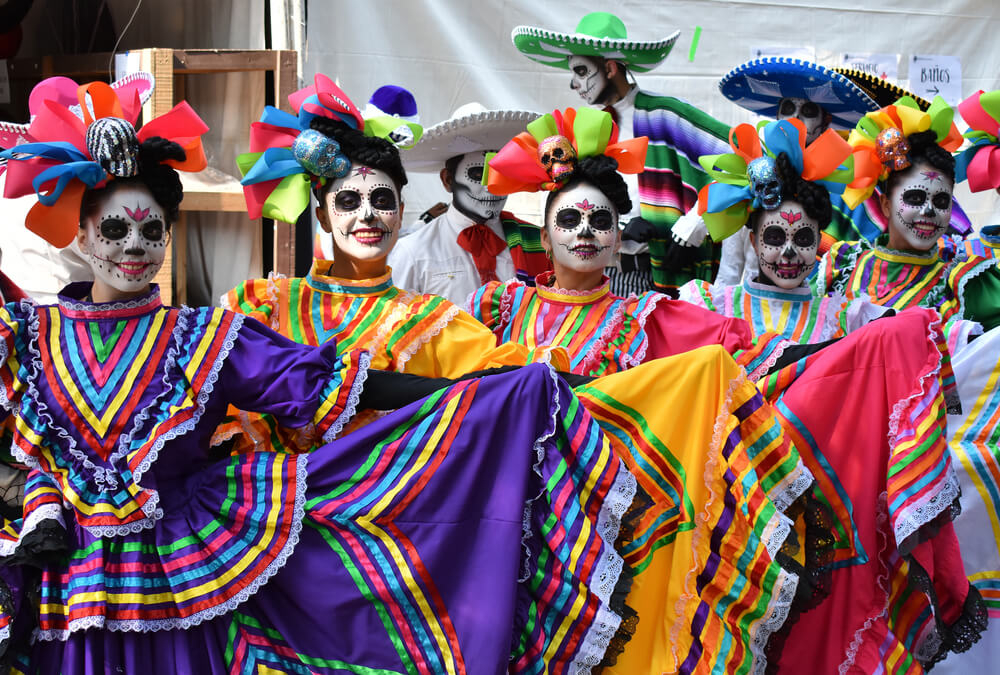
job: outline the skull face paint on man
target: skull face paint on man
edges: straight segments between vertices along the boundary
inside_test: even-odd
[[[482,182],[487,151],[465,153],[459,161],[452,176],[451,191],[456,209],[476,223],[484,223],[499,216],[506,202],[507,197],[493,195]]]
[[[568,65],[572,74],[570,86],[586,103],[591,104],[599,103],[603,98],[605,92],[611,84],[604,67],[603,59],[595,57],[573,55],[568,58]]]
[[[818,221],[810,217],[798,202],[785,199],[777,209],[763,211],[757,224],[752,242],[758,257],[759,269],[765,278],[759,280],[785,289],[794,289],[803,283],[816,263],[816,255],[820,241]]]
[[[324,202],[320,211],[320,222],[324,229],[331,232],[335,250],[335,257],[341,253],[354,260],[372,261],[386,258],[397,240],[401,222],[402,206],[398,191],[391,177],[383,171],[355,163],[346,177],[335,179],[324,194]]]
[[[811,143],[829,128],[830,118],[820,105],[803,98],[787,97],[779,101],[777,120],[798,119],[806,126],[806,144]]]
[[[96,281],[121,293],[131,295],[145,292],[164,261],[168,240],[165,214],[146,187],[135,184],[124,184],[110,189],[101,197],[97,207],[91,215],[84,217],[79,237],[80,249],[87,257]]]
[[[918,163],[894,175],[887,195],[883,196],[883,208],[887,208],[887,215],[889,219],[889,247],[898,250],[928,251],[935,247],[937,241],[947,229],[951,216],[954,182],[945,174],[928,163]]]
[[[545,234],[549,244],[558,274],[558,267],[563,266],[577,272],[591,272],[601,270],[613,264],[614,257],[619,245],[618,224],[618,213],[611,201],[597,188],[587,183],[582,183],[572,188],[558,192],[550,203],[545,216]]]

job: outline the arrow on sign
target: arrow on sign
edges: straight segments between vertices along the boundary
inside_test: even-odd
[[[932,93],[936,95],[940,92],[939,88],[935,85],[933,88],[929,88],[925,91]]]

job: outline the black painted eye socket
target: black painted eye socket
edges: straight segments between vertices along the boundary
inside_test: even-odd
[[[802,117],[811,119],[817,117],[820,113],[820,109],[818,105],[812,102],[805,102],[800,109],[800,116]]]
[[[337,210],[343,212],[348,212],[356,210],[361,206],[361,198],[358,192],[350,189],[345,189],[336,194],[334,203]]]
[[[143,224],[141,228],[141,234],[146,240],[153,241],[162,241],[164,234],[164,228],[162,222],[155,220]]]
[[[816,241],[816,236],[814,230],[811,228],[801,228],[794,233],[792,240],[795,246],[806,248],[815,245]]]
[[[949,193],[941,192],[934,195],[931,202],[936,209],[947,209],[952,204],[952,197]]]
[[[565,229],[574,229],[579,226],[582,219],[581,213],[574,209],[566,209],[557,213],[555,221],[555,226]]]
[[[927,198],[926,190],[915,188],[904,191],[902,199],[905,204],[912,206],[922,206]]]
[[[610,231],[614,225],[614,219],[610,211],[604,209],[600,209],[590,214],[589,223],[592,229],[599,231]]]
[[[384,187],[379,187],[372,191],[370,199],[371,199],[372,208],[376,210],[387,211],[394,211],[397,207],[397,201],[394,193],[391,189]]]
[[[99,230],[102,236],[106,239],[113,241],[122,239],[127,235],[129,227],[125,221],[117,218],[110,218],[101,222]]]
[[[796,111],[796,107],[794,101],[787,99],[783,99],[780,104],[779,110],[779,114],[787,116],[793,115]]]
[[[467,169],[467,175],[469,180],[474,183],[478,184],[482,182],[483,174],[484,169],[483,166],[472,166]]]
[[[579,65],[573,68],[573,72],[577,75],[581,77],[587,75],[589,71],[587,67],[582,65]]]
[[[787,238],[785,230],[781,227],[772,225],[765,228],[761,236],[762,242],[766,245],[776,247],[784,246]]]

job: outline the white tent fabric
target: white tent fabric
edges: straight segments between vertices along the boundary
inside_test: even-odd
[[[515,49],[509,37],[515,25],[532,25],[572,32],[583,15],[594,10],[612,11],[623,19],[631,39],[659,39],[680,28],[681,35],[671,54],[661,68],[637,78],[641,88],[686,99],[729,125],[755,119],[720,95],[716,85],[723,74],[750,58],[752,47],[812,47],[820,64],[836,66],[842,52],[901,53],[899,78],[908,79],[908,58],[915,53],[959,56],[963,70],[962,96],[1000,87],[1000,52],[989,47],[1000,29],[1000,4],[992,0],[952,0],[947,3],[911,0],[886,0],[878,4],[862,0],[769,1],[765,0],[628,0],[612,3],[585,1],[490,0],[482,3],[457,0],[378,0],[350,3],[307,0],[307,50],[303,73],[308,81],[316,71],[332,76],[359,105],[380,85],[391,83],[409,88],[416,97],[422,122],[429,125],[447,118],[455,107],[476,100],[490,108],[513,108],[544,111],[583,103],[569,88],[569,73],[532,62]],[[437,200],[447,201],[447,195],[434,174],[413,175],[404,196],[411,219]],[[963,185],[955,193],[977,225],[991,216],[995,195],[971,196]],[[703,28],[693,62],[687,58],[696,26]]]

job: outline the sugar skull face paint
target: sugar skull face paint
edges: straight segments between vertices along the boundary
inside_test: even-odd
[[[779,103],[777,120],[798,119],[806,126],[806,144],[811,143],[829,127],[827,115],[821,106],[804,98],[782,98]]]
[[[572,75],[570,86],[587,104],[594,104],[599,102],[610,83],[609,79],[605,71],[602,59],[592,57],[573,55],[568,58],[568,64]]]
[[[918,163],[895,175],[887,195],[890,239],[889,247],[901,250],[927,251],[936,246],[936,242],[945,232],[950,221],[952,206],[953,181],[946,174],[926,163]]]
[[[93,214],[84,218],[80,241],[80,249],[86,256],[97,281],[122,293],[131,294],[145,291],[159,270],[165,258],[168,239],[164,212],[146,188],[138,185],[124,185],[106,192]]]
[[[805,280],[816,263],[816,255],[820,241],[818,221],[806,214],[800,203],[786,199],[777,210],[763,212],[756,227],[753,244],[758,256],[759,269],[766,280],[781,288],[790,289],[800,286]]]
[[[355,260],[371,261],[386,258],[397,240],[401,219],[401,203],[398,191],[390,176],[383,171],[356,163],[345,177],[336,179],[325,193],[323,208],[325,219],[321,217],[321,222],[331,232],[336,250]]]
[[[546,228],[554,262],[577,272],[592,272],[612,265],[618,245],[618,213],[609,199],[597,188],[587,183],[582,183],[570,189],[558,192],[550,203],[545,216]]]
[[[451,188],[455,208],[476,223],[483,223],[499,216],[506,202],[506,197],[494,195],[482,184],[482,180],[485,164],[486,151],[466,153],[462,156],[456,167]]]

